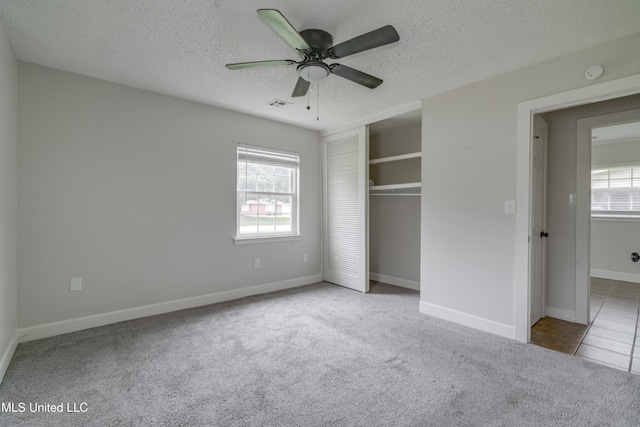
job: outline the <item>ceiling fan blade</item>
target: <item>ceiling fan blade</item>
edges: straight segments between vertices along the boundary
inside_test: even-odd
[[[328,53],[331,58],[342,58],[357,53],[385,45],[395,42],[399,40],[399,35],[393,26],[388,25],[341,43],[329,49]]]
[[[304,39],[295,29],[282,14],[281,12],[275,9],[260,9],[256,11],[270,26],[294,48],[299,51],[303,51],[311,49],[310,47]]]
[[[347,66],[342,65],[338,64],[331,64],[331,72],[334,74],[369,88],[373,89],[377,87],[382,84],[383,80]]]
[[[292,97],[298,97],[306,95],[310,85],[310,82],[309,82],[305,80],[301,77],[300,76],[292,94]]]
[[[236,63],[226,64],[226,67],[231,70],[246,69],[262,67],[273,66],[289,65],[296,64],[296,61],[290,60],[270,60],[266,61],[260,61],[250,62]]]

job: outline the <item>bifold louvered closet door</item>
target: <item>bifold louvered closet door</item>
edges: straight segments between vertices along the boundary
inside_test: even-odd
[[[363,292],[369,291],[368,255],[368,164],[368,132],[366,126],[323,138],[324,184],[324,213],[323,272],[324,280],[333,283]]]

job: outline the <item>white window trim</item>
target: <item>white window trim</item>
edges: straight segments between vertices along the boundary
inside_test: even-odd
[[[250,237],[235,237],[233,240],[235,245],[257,244],[266,243],[281,242],[302,240],[302,234],[295,234],[297,235],[279,236]]]
[[[242,144],[238,144],[238,148],[244,148],[253,149],[270,153],[279,154],[292,155],[298,157],[298,162],[297,171],[293,185],[296,190],[292,193],[285,193],[292,196],[292,232],[252,234],[240,234],[239,229],[240,225],[239,216],[241,208],[238,198],[238,169],[237,165],[238,153],[236,149],[236,210],[235,214],[236,218],[236,234],[233,240],[235,245],[255,244],[288,241],[301,240],[302,236],[299,230],[300,208],[299,204],[300,194],[300,157],[299,153],[270,148]],[[251,193],[274,194],[274,193],[255,191],[250,191]]]
[[[609,214],[605,215],[599,214],[592,214],[590,218],[594,221],[600,221],[623,222],[640,222],[640,215],[621,215]]]

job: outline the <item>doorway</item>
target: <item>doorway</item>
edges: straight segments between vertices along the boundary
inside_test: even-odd
[[[531,307],[530,294],[531,288],[530,249],[531,227],[530,218],[533,208],[531,200],[531,149],[532,123],[534,114],[538,114],[590,103],[623,97],[629,95],[640,93],[640,75],[628,77],[537,99],[518,104],[517,187],[517,196],[519,207],[516,214],[515,287],[515,303],[514,307],[515,319],[514,337],[518,340],[524,342],[530,342],[530,313]],[[589,206],[589,202],[577,196],[576,202],[578,210],[582,206]],[[588,259],[581,259],[576,252],[576,266],[583,262],[588,263]]]
[[[558,351],[583,357],[621,369],[639,371],[638,366],[630,365],[634,354],[635,330],[640,294],[640,266],[630,261],[630,255],[640,239],[640,217],[632,211],[640,206],[633,206],[633,165],[640,162],[640,94],[557,111],[544,115],[549,121],[551,130],[550,171],[550,237],[560,237],[559,241],[550,238],[550,296],[547,317],[538,322],[532,330],[531,342]],[[584,216],[592,222],[590,263],[576,267],[575,295],[570,285],[572,269],[562,246],[571,239],[570,230],[564,229],[572,210],[572,192],[566,183],[567,177],[562,175],[571,156],[591,159],[589,164],[580,163],[579,168],[587,180],[580,180],[577,185],[579,197],[589,201],[586,211],[576,212],[576,216]],[[582,240],[587,240],[590,234],[589,228],[578,233]],[[591,195],[592,179],[594,183],[593,196],[595,222],[592,216]],[[577,311],[583,306],[585,322],[576,323],[581,314]],[[584,301],[577,301],[580,295],[584,295]]]
[[[590,242],[589,269],[590,283],[576,283],[576,287],[583,287],[590,297],[588,302],[590,326],[575,354],[626,371],[640,374],[640,350],[636,347],[638,314],[640,303],[640,267],[632,254],[640,248],[640,204],[633,201],[640,201],[640,180],[634,180],[634,172],[640,179],[640,108],[627,111],[578,120],[578,129],[583,138],[588,137],[589,141],[581,146],[590,148],[590,175],[591,204],[589,212],[579,212],[580,215],[590,215]],[[583,189],[587,183],[580,182],[579,188]],[[635,96],[640,107],[640,97]]]

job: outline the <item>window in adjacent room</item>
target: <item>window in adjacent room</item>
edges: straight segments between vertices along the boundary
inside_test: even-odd
[[[627,166],[603,167],[597,167],[591,170],[591,198],[592,214],[597,215],[631,215],[636,216],[640,215],[640,165],[625,165]]]
[[[237,149],[237,235],[236,239],[293,236],[298,236],[298,192],[299,170],[299,154],[244,145],[239,145]]]

